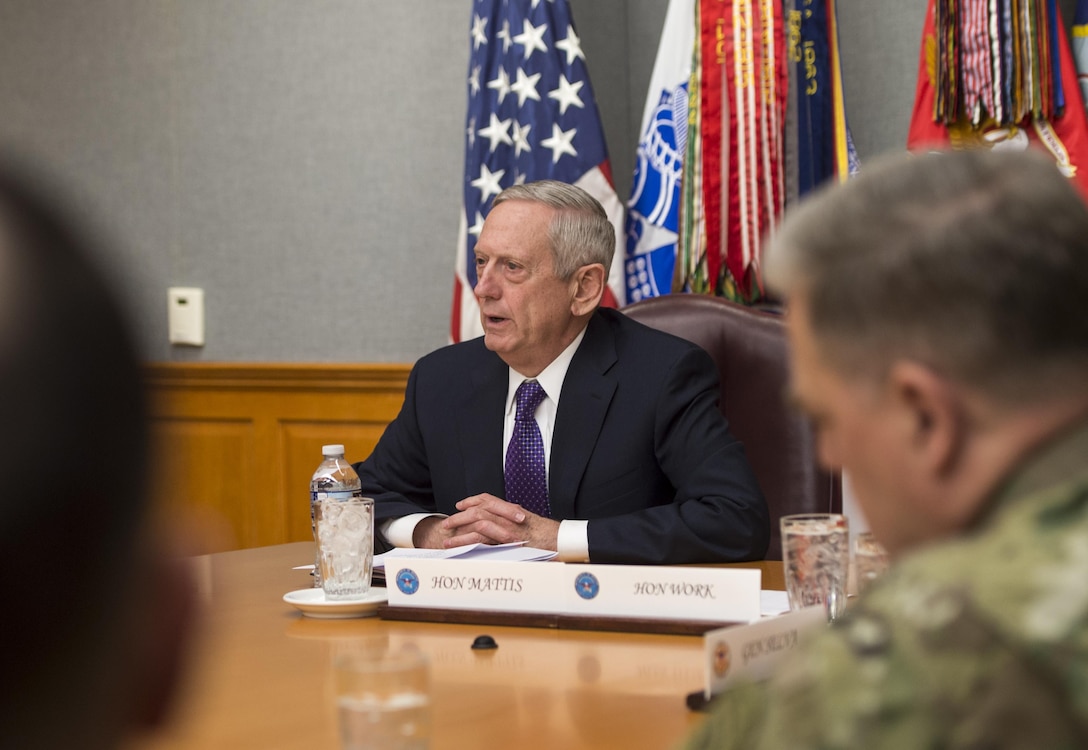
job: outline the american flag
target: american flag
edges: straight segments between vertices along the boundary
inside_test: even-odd
[[[473,251],[492,199],[506,186],[542,179],[553,179],[579,185],[601,202],[617,230],[617,251],[610,273],[604,304],[613,306],[623,298],[623,229],[624,209],[614,190],[603,132],[581,44],[566,0],[476,0],[471,14],[462,216],[458,246],[450,332],[452,341],[466,340],[483,334],[473,290],[476,280]]]

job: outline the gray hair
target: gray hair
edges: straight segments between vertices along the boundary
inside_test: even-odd
[[[603,265],[607,277],[615,250],[615,230],[601,204],[586,191],[573,185],[553,180],[542,180],[506,188],[493,201],[492,208],[503,202],[517,200],[540,203],[555,209],[556,213],[549,227],[549,238],[554,255],[555,275],[566,281],[582,266],[595,263]]]
[[[1070,182],[1042,153],[974,151],[901,156],[873,163],[845,185],[825,189],[789,213],[767,254],[764,279],[779,293],[804,292],[812,328],[830,365],[839,371],[878,377],[897,358],[911,358],[1006,402],[1045,395],[1042,391],[1080,392],[1088,369],[1088,207]]]

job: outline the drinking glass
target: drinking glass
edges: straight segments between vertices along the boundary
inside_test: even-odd
[[[858,595],[862,593],[888,568],[888,553],[871,532],[864,532],[857,535],[854,549],[855,571]]]
[[[365,597],[370,587],[373,561],[374,501],[370,498],[357,497],[348,499],[321,499],[315,505],[315,524],[317,531],[317,549],[323,588],[327,600],[347,600]]]
[[[849,536],[848,519],[842,514],[823,513],[784,516],[780,519],[784,573],[791,611],[815,605],[824,605],[829,621],[834,621],[844,613],[846,601],[846,584],[849,566]]]
[[[426,657],[416,649],[406,648],[395,652],[373,651],[358,652],[342,656],[335,662],[336,690],[342,748],[346,750],[428,750],[430,738],[430,673]]]

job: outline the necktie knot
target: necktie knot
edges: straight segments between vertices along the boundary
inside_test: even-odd
[[[525,380],[518,388],[515,394],[516,404],[515,421],[523,421],[527,419],[533,419],[537,408],[546,395],[543,389],[536,380]]]

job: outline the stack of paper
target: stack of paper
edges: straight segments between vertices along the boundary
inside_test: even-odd
[[[373,567],[375,577],[379,578],[383,577],[387,560],[408,559],[446,559],[515,562],[550,560],[556,558],[557,552],[527,546],[522,542],[513,542],[508,544],[490,545],[480,543],[467,545],[446,549],[430,549],[398,548],[374,556]]]

